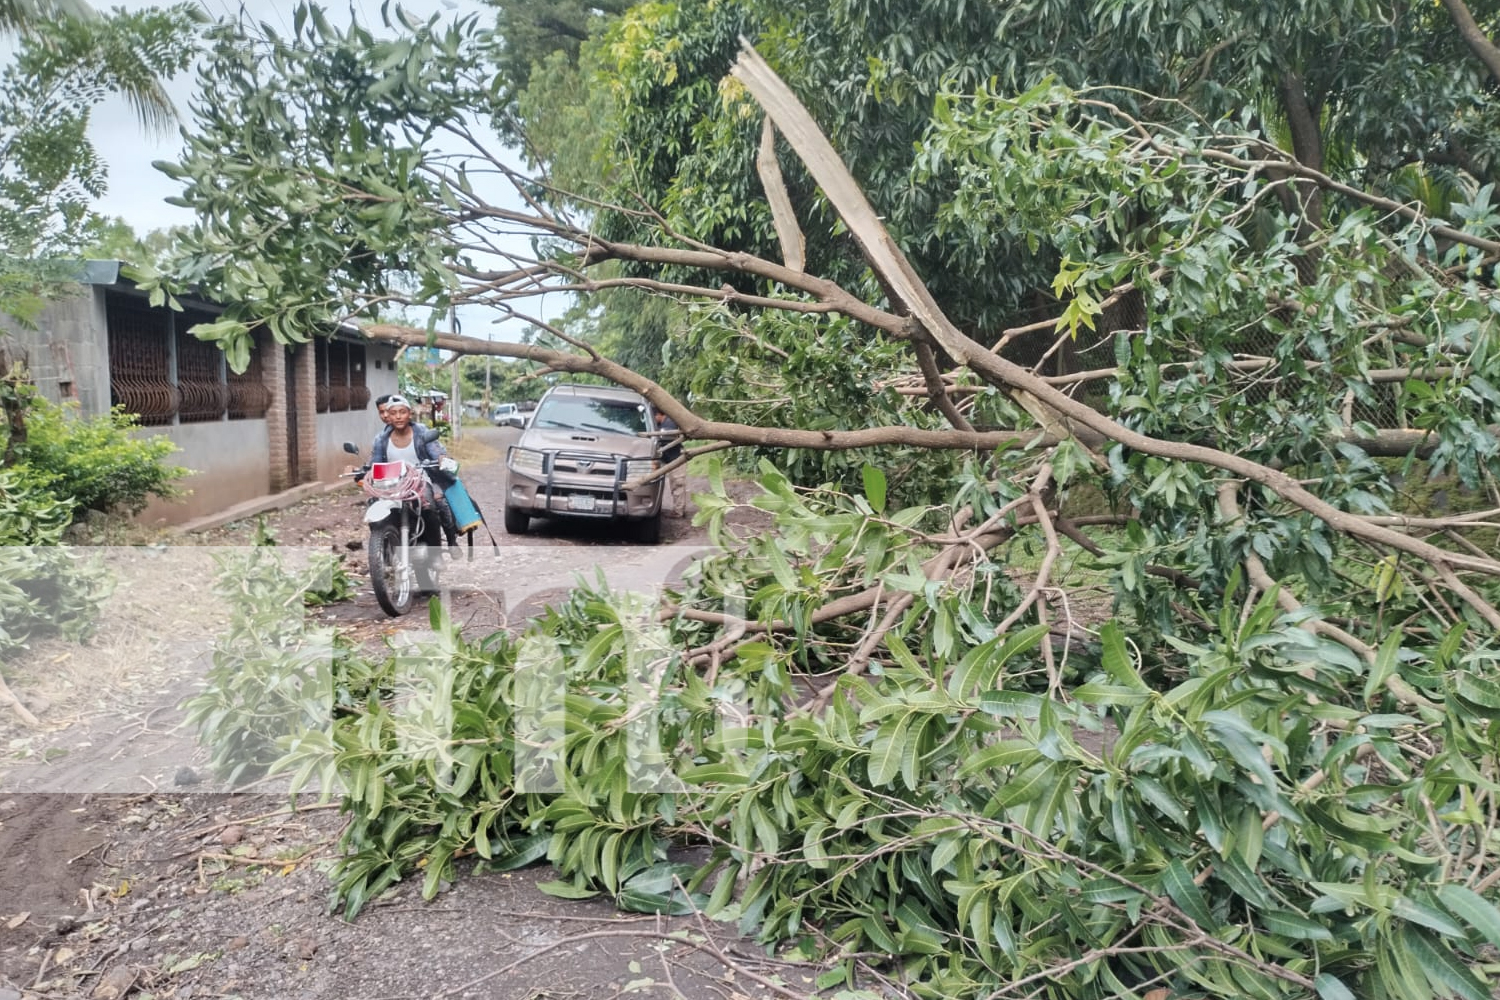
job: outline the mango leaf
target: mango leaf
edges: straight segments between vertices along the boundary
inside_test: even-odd
[[[484,870],[493,871],[512,871],[528,866],[546,857],[552,835],[546,831],[511,840],[503,852],[494,854],[483,866]]]
[[[1314,979],[1314,986],[1321,1000],[1357,1000],[1356,996],[1341,980],[1329,973],[1321,973]]]
[[[880,728],[871,746],[869,766],[870,781],[877,786],[889,785],[901,769],[908,739],[907,727],[911,717],[909,711],[898,717],[887,720]]]
[[[703,910],[709,898],[703,894],[686,892],[683,887],[691,880],[696,871],[694,866],[680,863],[660,862],[627,879],[617,897],[617,903],[621,908],[631,912],[684,915]]]
[[[1400,936],[1422,971],[1432,983],[1445,987],[1465,1000],[1493,1000],[1493,996],[1489,990],[1458,957],[1428,932],[1408,925],[1402,931]]]
[[[1452,914],[1471,927],[1493,946],[1500,947],[1500,910],[1471,889],[1457,884],[1444,884],[1436,890],[1437,899]]]
[[[1164,891],[1183,913],[1202,929],[1211,930],[1216,926],[1202,893],[1180,860],[1173,858],[1161,872],[1161,883]]]
[[[578,886],[570,882],[561,880],[551,880],[544,882],[540,882],[535,885],[540,891],[557,898],[578,900],[593,898],[599,894],[598,890],[590,888]]]
[[[885,508],[887,496],[887,486],[885,474],[877,467],[867,464],[861,469],[865,495],[872,509],[878,514],[883,513]]]
[[[1136,669],[1134,658],[1131,654],[1122,630],[1116,622],[1110,620],[1100,628],[1101,660],[1102,667],[1116,683],[1138,691],[1150,691]]]
[[[1296,940],[1313,940],[1332,941],[1334,936],[1327,926],[1296,913],[1283,910],[1262,910],[1256,916],[1257,921],[1267,930],[1279,936]]]
[[[1453,692],[1475,713],[1489,719],[1500,718],[1500,683],[1488,678],[1481,677],[1467,671],[1459,671],[1452,675]]]
[[[1461,938],[1468,936],[1465,928],[1452,918],[1434,908],[1403,896],[1394,896],[1391,908],[1394,915],[1402,919],[1421,925],[1446,936]]]

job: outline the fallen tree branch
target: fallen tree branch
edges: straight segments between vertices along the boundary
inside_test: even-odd
[[[1285,585],[1271,577],[1259,555],[1247,548],[1244,559],[1249,582],[1256,591],[1275,594],[1278,605],[1287,613],[1301,613],[1306,609]],[[1343,629],[1321,618],[1310,618],[1300,623],[1300,627],[1313,634],[1331,639],[1346,647],[1364,661],[1367,669],[1374,669],[1378,654],[1375,648]],[[1385,680],[1385,687],[1398,701],[1413,707],[1441,714],[1444,707],[1424,697],[1395,673]],[[1239,485],[1225,482],[1219,486],[1218,504],[1226,526],[1243,520],[1237,497]]]
[[[1500,576],[1500,561],[1463,556],[1378,525],[1373,525],[1326,502],[1286,474],[1240,456],[1201,445],[1164,441],[1129,429],[1058,390],[1033,373],[990,352],[958,330],[946,316],[907,261],[830,144],[801,103],[746,41],[732,72],[776,122],[857,241],[868,262],[940,348],[994,385],[1026,394],[1057,415],[1050,427],[1076,434],[1085,430],[1139,452],[1180,461],[1196,462],[1263,485],[1337,530],[1380,546],[1411,554],[1435,566],[1445,584],[1496,629],[1500,629],[1500,610],[1457,579],[1455,566]]]
[[[36,727],[40,725],[39,719],[29,711],[16,695],[10,690],[2,675],[0,675],[0,703],[10,706],[20,719],[29,726]]]

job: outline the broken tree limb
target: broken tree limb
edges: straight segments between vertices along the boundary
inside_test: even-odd
[[[742,40],[742,52],[731,72],[774,120],[848,228],[869,264],[910,314],[944,352],[995,385],[1009,391],[1022,390],[1058,416],[1054,426],[1070,430],[1086,428],[1129,449],[1174,460],[1199,463],[1260,484],[1343,533],[1381,547],[1409,553],[1434,566],[1438,579],[1493,627],[1500,630],[1500,610],[1457,577],[1458,568],[1500,577],[1500,561],[1461,555],[1367,521],[1327,503],[1285,473],[1230,453],[1206,446],[1162,440],[1131,430],[1053,387],[1032,372],[995,355],[961,332],[946,316],[899,249],[834,148],[795,95],[747,41]]]
[[[756,160],[756,167],[772,213],[773,221],[781,246],[784,265],[798,272],[805,270],[805,238],[797,222],[792,202],[784,182],[775,151],[775,127],[769,115],[764,120],[761,141]]]
[[[31,713],[11,690],[1,675],[0,678],[0,703],[11,707],[24,723],[30,726],[35,727],[40,725],[39,719]]]

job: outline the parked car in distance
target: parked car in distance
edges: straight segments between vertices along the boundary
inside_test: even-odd
[[[629,526],[640,543],[655,544],[660,540],[664,480],[643,484],[639,481],[659,466],[658,439],[646,434],[655,429],[654,415],[645,397],[622,387],[563,384],[550,388],[537,405],[524,431],[507,453],[504,522],[507,533],[525,534],[533,516],[606,519]]]
[[[495,406],[491,414],[492,423],[496,426],[510,426],[524,429],[528,423],[534,405],[511,403],[503,403]]]

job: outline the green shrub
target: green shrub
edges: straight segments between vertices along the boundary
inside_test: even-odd
[[[58,544],[72,516],[68,503],[55,497],[21,469],[0,469],[0,658],[36,638],[59,635],[76,640],[86,638],[94,629],[98,610],[109,589],[108,576],[98,558]]]
[[[138,513],[152,496],[169,498],[181,495],[173,482],[187,473],[187,469],[166,462],[177,447],[165,436],[137,437],[130,433],[138,419],[118,408],[106,415],[82,418],[73,406],[61,406],[36,396],[29,403],[26,415],[27,438],[17,451],[17,463],[28,468],[27,476],[46,487],[54,497],[67,499],[71,503],[70,518],[87,511]]]

